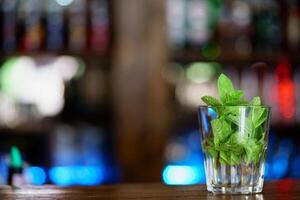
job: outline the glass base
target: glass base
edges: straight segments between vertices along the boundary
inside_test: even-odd
[[[261,193],[263,188],[261,187],[245,187],[235,186],[231,187],[223,186],[216,187],[218,186],[214,186],[210,187],[207,187],[207,190],[215,194],[254,194]]]
[[[208,191],[217,194],[253,194],[262,192],[263,188],[264,176],[264,159],[262,158],[257,164],[251,163],[252,164],[247,164],[243,162],[239,165],[232,166],[228,165],[218,164],[216,169],[214,165],[214,160],[210,157],[206,157],[205,162],[205,166],[207,189]]]

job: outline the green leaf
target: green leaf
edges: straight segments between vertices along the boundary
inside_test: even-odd
[[[225,164],[230,165],[231,164],[230,155],[229,153],[225,151],[221,151],[220,154],[220,158],[222,158],[225,163]]]
[[[244,96],[244,92],[240,90],[234,90],[236,91],[232,91],[228,93],[229,102],[230,101],[245,102],[247,104],[249,103],[241,98]],[[237,105],[236,103],[235,105]]]
[[[238,115],[229,114],[225,116],[227,120],[231,122],[231,123],[235,125],[235,129],[238,134],[240,142],[242,142],[246,141],[253,136],[255,128],[254,130],[254,127],[252,121],[247,118],[245,118],[241,117],[241,114],[240,111]],[[244,120],[244,122],[240,121],[243,120]]]
[[[262,126],[260,126],[256,128],[254,133],[253,138],[257,140],[255,141],[260,141],[264,136],[265,132],[264,134],[264,130]]]
[[[215,119],[211,121],[211,124],[214,138],[214,142],[215,146],[219,146],[220,144],[221,143],[227,140],[228,137],[231,133],[231,125],[226,122],[226,120],[219,118],[221,119]]]
[[[228,161],[226,161],[221,157],[220,156],[219,161],[220,163],[224,165],[230,165],[226,162]]]
[[[222,101],[225,105],[235,106],[242,105],[248,105],[248,102],[245,100],[241,98],[244,96],[244,92],[240,90],[235,90],[237,91],[232,91],[226,94],[225,95]]]
[[[201,98],[203,102],[204,102],[208,105],[212,106],[216,112],[217,112],[219,116],[222,114],[222,110],[223,110],[221,102],[217,99],[211,96],[204,96]]]
[[[242,144],[240,144],[238,133],[233,133],[226,142],[222,143],[220,146],[215,148],[220,151],[220,156],[223,160],[225,162],[229,165],[236,165],[240,163],[241,159],[241,155],[243,152],[243,148]]]
[[[241,144],[240,143],[239,133],[237,132],[232,134],[231,134],[227,141],[225,143],[221,144],[220,149],[223,151],[228,151],[233,152],[237,154],[240,154],[243,148]]]
[[[250,118],[254,126],[254,128],[256,128],[260,126],[267,118],[268,115],[267,110],[266,108],[260,107],[252,107],[249,115],[248,118]]]
[[[260,156],[262,152],[263,146],[261,143],[257,142],[255,142],[255,139],[250,138],[245,144],[244,142],[244,147],[246,155],[245,156],[246,163],[249,164],[253,162],[255,165],[259,160]]]
[[[231,164],[232,165],[236,165],[240,164],[241,160],[241,154],[239,154],[231,153],[231,158],[230,156]]]
[[[240,163],[241,162],[241,158],[240,154],[236,154],[228,151],[221,151],[220,154],[220,160],[222,160],[222,164],[232,165],[236,165]]]
[[[244,91],[240,90],[236,90],[230,93],[232,98],[236,99],[240,99],[241,98],[244,96]]]
[[[238,126],[240,126],[240,116],[231,114],[229,114],[225,116],[226,119],[231,122]]]
[[[260,97],[255,97],[251,100],[250,105],[257,106],[261,105],[261,102]]]
[[[237,116],[240,114],[240,107],[238,106],[228,106],[224,107],[224,112],[223,110],[224,116],[228,115],[232,115]]]
[[[254,123],[253,121],[255,128],[256,128],[263,124],[266,120],[268,116],[267,109],[263,108],[260,108],[263,110],[261,111],[262,113],[259,118],[255,119]]]
[[[221,74],[218,79],[218,90],[220,98],[223,103],[226,102],[227,98],[228,98],[227,96],[229,93],[234,91],[234,89],[233,85],[231,81],[226,75],[222,74]]]
[[[200,99],[202,99],[202,101],[208,105],[215,106],[220,106],[223,105],[219,102],[220,101],[215,98],[211,96],[204,96]]]
[[[258,107],[261,105],[261,101],[259,97],[254,97],[250,103],[250,104],[254,106],[255,107],[251,107],[251,110],[248,117],[252,119],[251,120],[254,126],[254,128],[257,128],[264,123],[268,116],[267,109],[263,107]]]

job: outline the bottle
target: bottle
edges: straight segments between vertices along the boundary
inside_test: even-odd
[[[42,2],[44,1],[36,0],[28,0],[24,1],[21,1],[21,5],[20,10],[21,15],[20,17],[24,19],[24,28],[25,32],[24,34],[22,44],[23,42],[23,50],[26,51],[35,51],[40,49],[42,45],[44,32],[43,27],[41,22],[42,14]]]
[[[198,49],[205,43],[210,39],[211,33],[209,29],[209,12],[208,7],[205,0],[188,0],[187,3],[187,23],[186,34],[188,46],[192,48]]]
[[[3,41],[2,46],[3,44],[3,50],[6,52],[14,52],[17,46],[17,33],[16,35],[17,29],[17,5],[18,1],[16,0],[3,0],[2,4],[2,8],[3,22],[2,20],[3,26]]]
[[[107,1],[105,0],[91,0],[89,4],[90,16],[90,30],[89,45],[92,51],[100,54],[104,54],[107,51],[109,43],[109,23],[108,8]]]
[[[186,1],[184,0],[167,0],[167,19],[168,37],[170,48],[173,50],[178,50],[183,49],[186,41],[185,33],[186,19],[186,11],[185,7],[186,5]]]
[[[74,0],[74,2],[70,5],[69,10],[69,47],[71,51],[82,51],[85,49],[86,45],[86,1],[84,0]]]
[[[62,6],[58,5],[55,1],[51,0],[47,0],[46,5],[46,12],[47,30],[46,47],[51,50],[58,50],[62,48],[63,47],[64,31],[64,25],[63,10]]]
[[[8,184],[14,187],[17,187],[23,185],[25,182],[23,175],[23,163],[20,151],[16,146],[13,146],[10,151],[9,162],[8,182]]]
[[[290,5],[287,28],[288,41],[290,49],[293,50],[298,50],[300,42],[300,22],[299,11],[298,7],[293,4]]]
[[[283,28],[281,27],[279,11],[279,6],[277,1],[259,1],[260,3],[253,5],[254,9],[252,19],[252,25],[254,32],[252,40],[254,48],[254,52],[260,54],[270,54],[277,53],[280,51],[283,33],[282,32]]]

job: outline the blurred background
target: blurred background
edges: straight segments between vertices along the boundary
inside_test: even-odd
[[[78,185],[95,185],[128,182],[143,182],[162,181],[167,184],[178,185],[204,183],[205,179],[200,141],[197,125],[197,106],[201,104],[201,95],[217,95],[216,79],[222,71],[232,78],[236,87],[246,90],[247,99],[259,95],[265,104],[272,106],[272,121],[266,168],[266,179],[300,178],[300,152],[299,140],[300,110],[300,70],[299,66],[300,40],[300,2],[296,0],[150,0],[0,0],[0,49],[0,184],[7,184],[10,150],[13,145],[19,148],[23,162],[23,174],[27,184],[39,185],[54,184],[61,186]]]

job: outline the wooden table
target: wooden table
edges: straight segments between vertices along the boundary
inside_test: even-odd
[[[192,200],[210,199],[209,200],[217,199],[228,200],[226,199],[235,200],[235,199],[250,200],[254,199],[261,200],[287,200],[300,199],[300,180],[285,180],[279,181],[266,182],[263,194],[247,195],[214,195],[207,192],[204,185],[184,186],[166,186],[162,184],[129,184],[93,187],[70,187],[62,188],[54,186],[28,187],[29,186],[14,190],[7,186],[0,187],[0,199],[3,200],[13,199],[22,200],[36,199],[43,200],[50,200],[72,199],[76,200],[89,199],[105,199],[109,200],[120,199],[132,199],[137,200],[150,199],[154,199],[158,200],[163,199],[173,200],[177,199]]]

